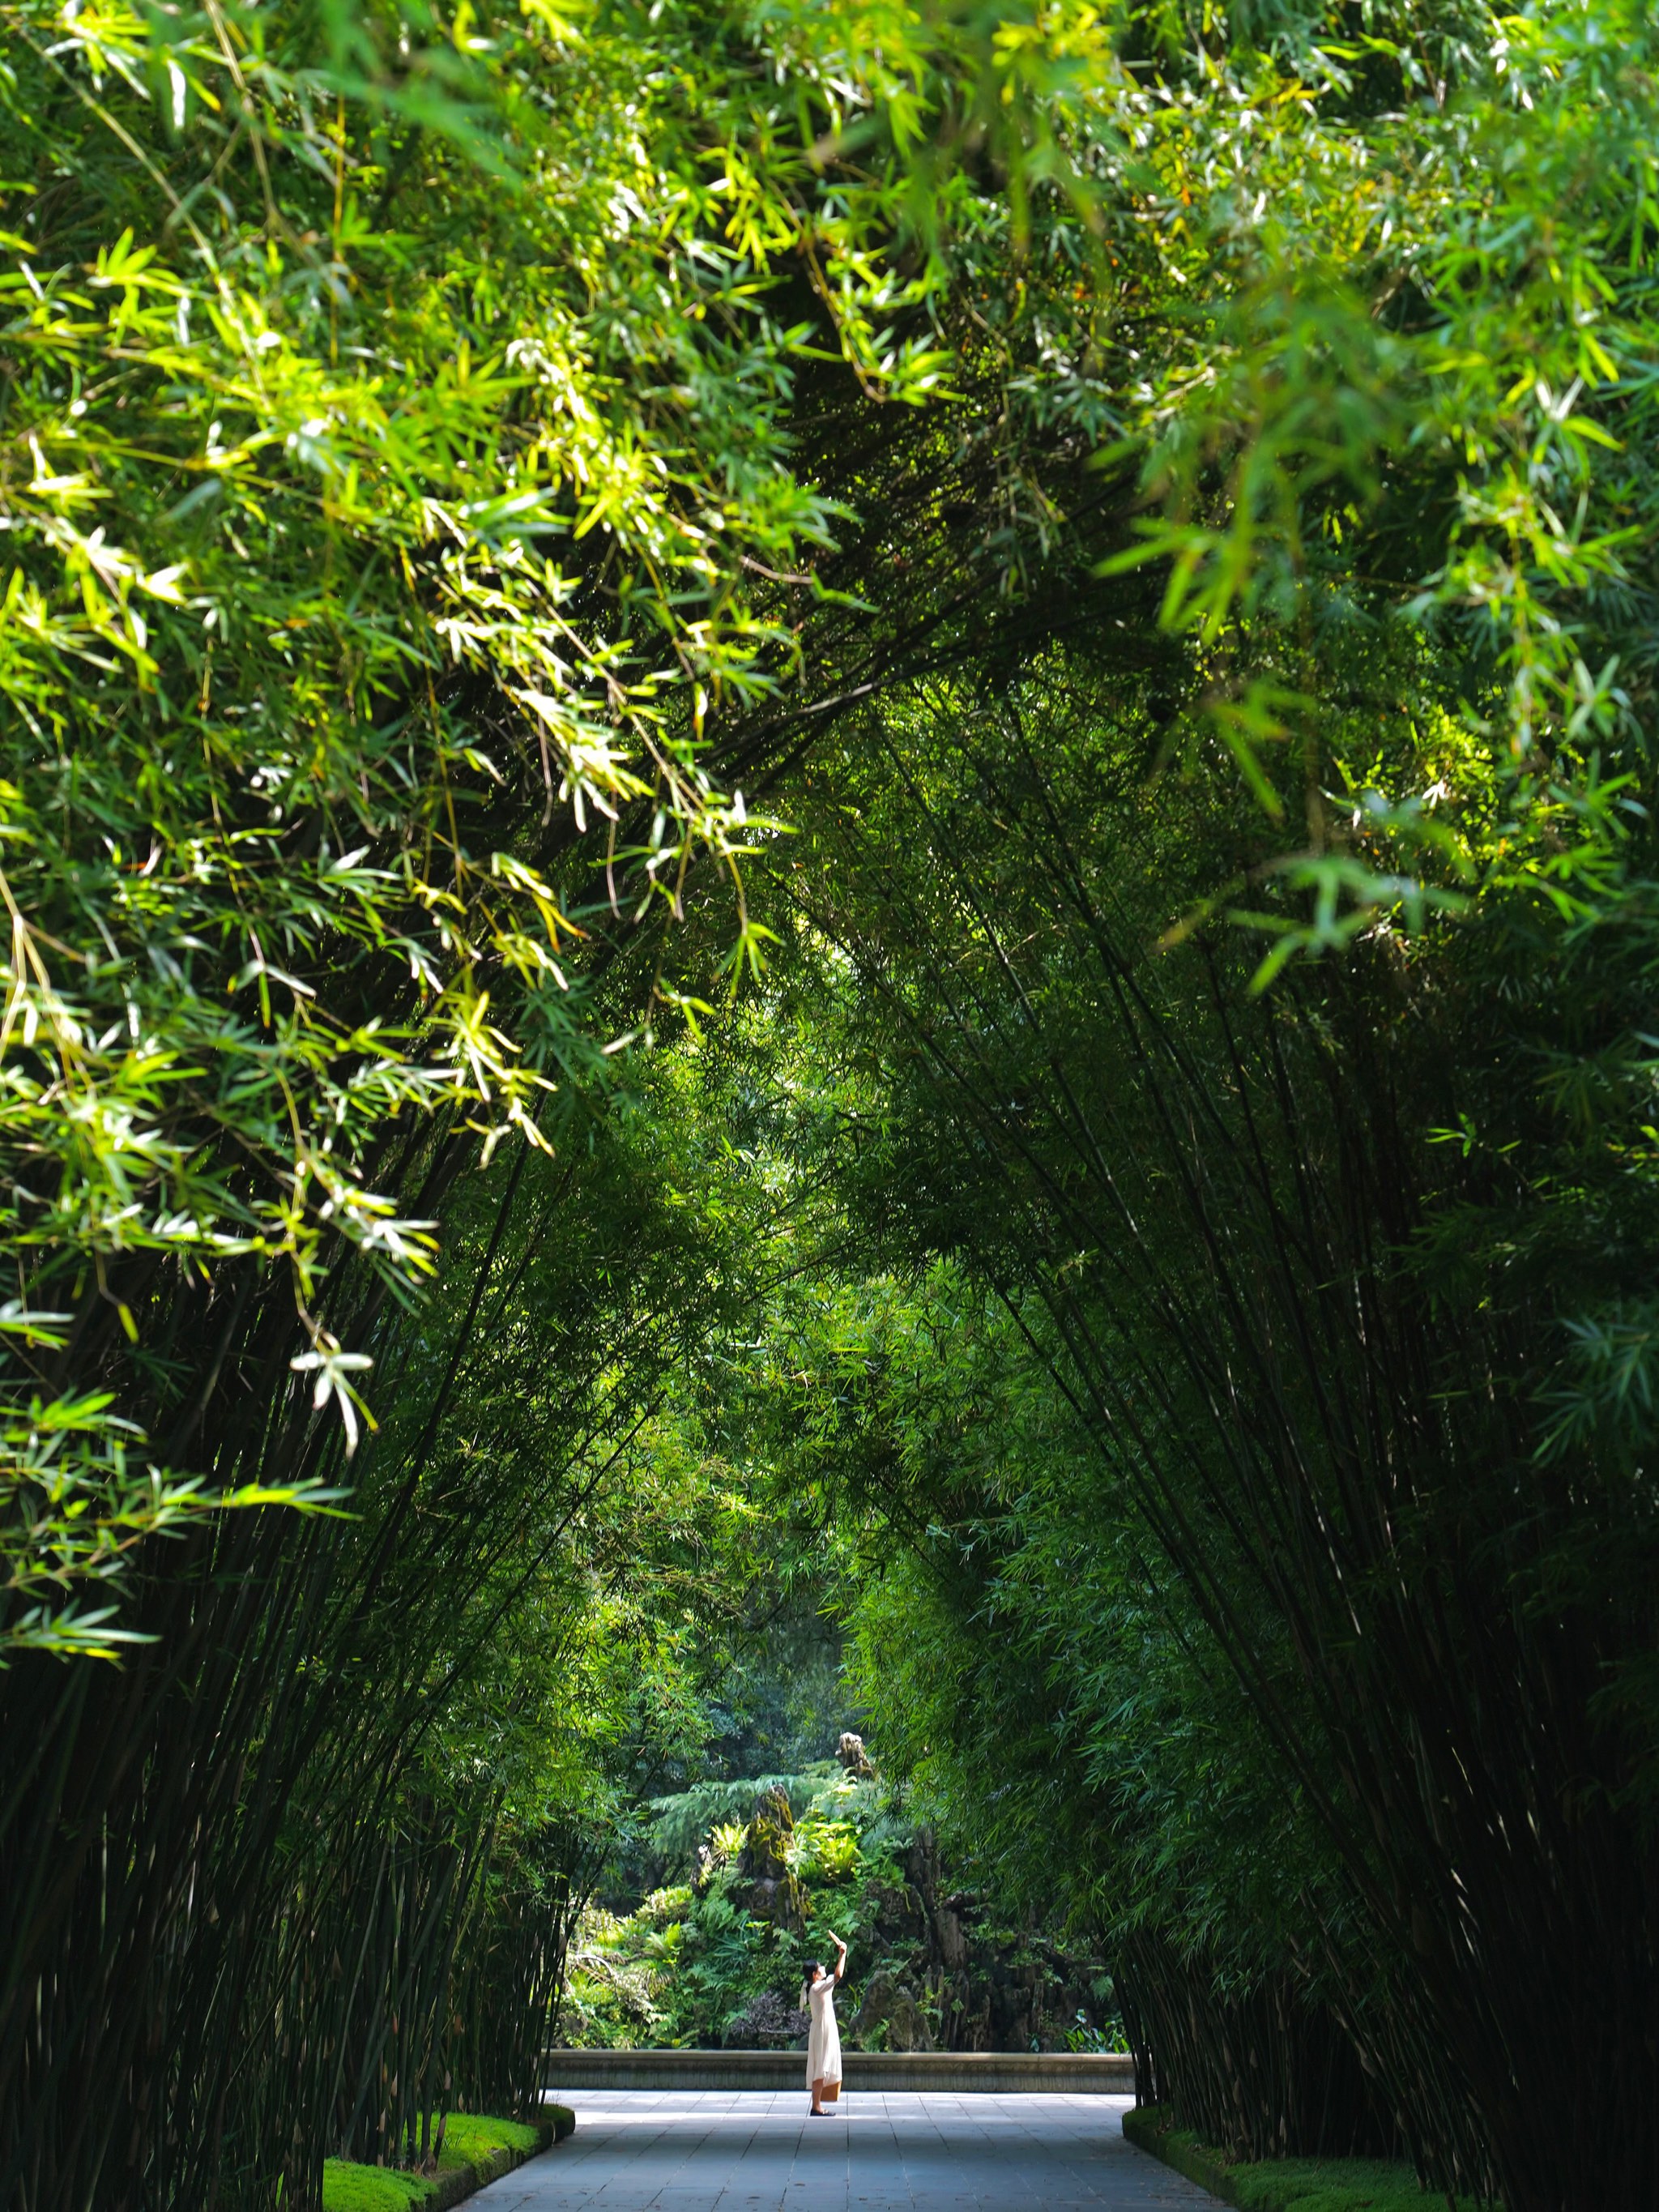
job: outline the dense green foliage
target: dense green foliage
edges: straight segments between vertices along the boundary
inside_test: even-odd
[[[514,2111],[532,2098],[581,1917],[645,1866],[655,1800],[749,1840],[611,1931],[653,2033],[723,2033],[744,1997],[782,1999],[806,1919],[787,1849],[872,1912],[890,1854],[826,1803],[793,1845],[709,1794],[868,1714],[886,1777],[1000,1923],[1112,1966],[1145,2093],[1232,2153],[1400,2151],[1512,2212],[1649,2212],[1659,2172],[1653,14],[1639,0],[860,1],[201,10],[8,0],[0,60],[5,1211],[0,2196],[18,2212],[318,2212],[326,2156],[417,2163],[455,2099]]]
[[[567,1956],[565,2031],[574,2044],[592,2047],[793,2047],[806,2033],[800,1992],[812,1962],[832,1963],[834,1936],[848,1943],[844,1988],[837,2002],[845,2046],[872,2051],[1033,2049],[1123,2050],[1112,1981],[1098,1962],[1056,1941],[1053,1917],[1016,1908],[1007,1883],[994,1877],[988,1893],[962,1890],[930,1830],[905,1817],[899,1792],[876,1776],[823,1762],[809,1773],[702,1784],[657,1802],[652,1829],[656,1863],[692,1877],[653,1889],[629,1912],[593,1905],[577,1923]]]
[[[860,1965],[853,1989],[865,1978],[880,1890],[903,1881],[893,1855],[910,1840],[907,1829],[884,1815],[872,1789],[846,1780],[833,1763],[812,1776],[756,1778],[720,1791],[737,1817],[708,1819],[713,1790],[692,1792],[693,1880],[656,1889],[629,1916],[592,1906],[575,1931],[568,1970],[567,2029],[574,2040],[598,2046],[718,2044],[728,2037],[742,2046],[757,2039],[747,2025],[756,1998],[769,1996],[794,2034],[800,1991],[810,1962],[830,1948],[828,1928],[847,1939]],[[765,1862],[764,1814],[755,1811],[781,1790],[793,1814],[776,1847],[784,1896],[755,1897],[755,1867]],[[662,1800],[656,1825],[670,1856],[683,1801]]]

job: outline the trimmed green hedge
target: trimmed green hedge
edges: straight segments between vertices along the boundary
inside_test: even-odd
[[[1175,2130],[1163,2107],[1144,2107],[1125,2114],[1123,2130],[1128,2140],[1243,2212],[1422,2212],[1447,2204],[1446,2198],[1425,2195],[1409,2164],[1380,2160],[1290,2159],[1255,2163],[1231,2160],[1188,2130]],[[1455,2199],[1456,2212],[1500,2212],[1468,2197]]]

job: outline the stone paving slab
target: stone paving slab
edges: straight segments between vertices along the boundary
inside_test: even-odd
[[[1135,2148],[1121,2135],[1121,2115],[1132,2100],[1095,2094],[931,2094],[867,2091],[844,2097],[842,2110],[824,2119],[809,2118],[804,2092],[568,2092],[562,2097],[577,2113],[575,2136],[478,2194],[479,2212],[1178,2212],[1216,2207],[1218,2200]]]

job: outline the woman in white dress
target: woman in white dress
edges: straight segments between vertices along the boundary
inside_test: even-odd
[[[837,2094],[842,2075],[840,2040],[834,2008],[835,1988],[844,1975],[848,1945],[829,1930],[839,1953],[833,1974],[814,1961],[802,1994],[803,2004],[811,2015],[806,2070],[811,2093],[811,2116],[827,2116],[822,2100],[827,2086],[833,2085]]]

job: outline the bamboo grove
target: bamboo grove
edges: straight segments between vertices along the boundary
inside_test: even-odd
[[[1659,1856],[1655,1839],[1654,1160],[1655,28],[1638,0],[1051,3],[309,5],[6,0],[0,62],[5,1210],[0,2200],[17,2212],[313,2212],[325,2154],[419,2164],[452,2110],[533,2103],[574,1922],[640,1799],[686,1769],[703,1669],[779,1528],[814,1532],[892,1768],[1008,1896],[1066,1909],[1114,1963],[1145,2094],[1236,2149],[1398,2150],[1425,2181],[1526,2212],[1648,2212],[1659,2176]]]

